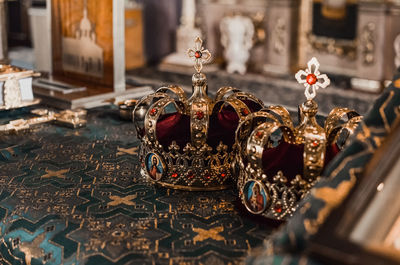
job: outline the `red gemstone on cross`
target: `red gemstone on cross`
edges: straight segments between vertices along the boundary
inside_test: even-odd
[[[178,176],[178,174],[176,173],[172,173],[171,176],[173,178],[177,178]]]
[[[242,115],[246,116],[250,113],[249,112],[246,108],[242,108],[241,111]]]
[[[315,147],[317,147],[319,144],[319,142],[317,141],[315,141],[311,144]]]
[[[222,178],[226,177],[226,174],[225,173],[221,173],[220,175]]]
[[[307,74],[306,81],[309,85],[313,85],[317,82],[317,78],[315,74],[309,74],[308,76]]]
[[[195,54],[195,58],[197,58],[197,59],[202,57],[202,53],[200,51],[196,51]]]
[[[150,115],[153,116],[157,113],[157,110],[154,108],[150,110]]]
[[[197,111],[196,114],[197,119],[201,120],[202,119],[204,118],[204,113],[201,111]]]

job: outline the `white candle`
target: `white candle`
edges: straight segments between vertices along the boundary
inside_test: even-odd
[[[181,25],[188,28],[194,28],[195,24],[195,12],[196,14],[195,0],[183,0],[181,20]]]
[[[346,0],[324,0],[323,3],[323,5],[327,6],[329,8],[337,9],[341,9],[345,7],[346,3]]]

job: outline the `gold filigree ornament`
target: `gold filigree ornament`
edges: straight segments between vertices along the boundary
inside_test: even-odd
[[[305,95],[307,100],[299,106],[299,125],[295,127],[287,110],[281,106],[271,106],[249,115],[242,120],[237,129],[236,133],[235,146],[238,151],[235,158],[235,165],[236,171],[239,176],[238,183],[239,195],[247,210],[254,214],[259,214],[268,218],[283,220],[290,216],[296,210],[298,201],[309,191],[319,177],[328,160],[344,147],[347,140],[361,121],[362,117],[354,111],[347,108],[338,107],[333,109],[325,120],[324,129],[317,122],[316,117],[318,110],[318,106],[314,99],[319,88],[326,88],[330,83],[328,76],[319,72],[320,65],[315,57],[308,62],[308,68],[297,72],[295,76],[298,82],[305,86]]]
[[[236,117],[236,123],[252,112],[260,109],[264,106],[261,101],[252,95],[231,87],[223,87],[219,89],[214,100],[207,95],[208,86],[205,74],[201,72],[204,63],[210,60],[212,54],[203,47],[202,40],[198,37],[195,41],[195,47],[188,50],[188,54],[194,61],[195,72],[192,77],[192,94],[189,99],[181,86],[173,85],[161,87],[155,92],[141,99],[137,104],[133,112],[133,119],[138,136],[142,142],[139,157],[142,169],[142,174],[151,181],[166,187],[188,190],[218,190],[230,187],[236,182],[236,178],[232,175],[231,170],[235,151],[232,147],[234,143],[236,124],[228,138],[232,139],[230,145],[225,142],[226,131],[218,127],[223,115],[227,113]],[[232,120],[223,120],[229,125]],[[164,138],[162,134],[170,134]]]
[[[33,126],[49,122],[54,122],[57,124],[74,129],[80,128],[86,126],[87,121],[86,119],[87,115],[87,111],[83,109],[65,110],[58,112],[46,109],[33,109],[30,113],[36,116],[26,119],[19,119],[10,121],[6,124],[0,125],[0,134],[7,134],[25,132],[31,130]]]

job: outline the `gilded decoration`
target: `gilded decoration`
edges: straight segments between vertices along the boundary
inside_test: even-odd
[[[363,60],[363,64],[367,65],[371,65],[374,64],[375,60],[376,40],[376,24],[371,22],[368,22],[363,28],[361,32],[360,40],[361,50]]]
[[[133,119],[137,135],[141,142],[139,153],[141,171],[144,177],[158,185],[170,188],[194,191],[214,191],[230,188],[236,180],[236,176],[232,174],[232,169],[231,165],[234,159],[235,149],[233,148],[236,125],[249,114],[262,108],[263,102],[251,94],[229,86],[221,87],[217,92],[214,98],[208,96],[208,85],[206,75],[202,73],[203,65],[211,59],[211,53],[203,47],[203,41],[198,36],[194,42],[194,48],[188,49],[188,55],[194,62],[195,72],[192,76],[192,94],[189,98],[182,88],[176,85],[161,86],[156,92],[146,96],[139,100],[133,112]],[[164,128],[161,134],[160,128]]]
[[[307,38],[309,44],[314,51],[319,52],[335,55],[339,57],[349,59],[347,60],[353,61],[357,59],[357,47],[358,43],[357,40],[339,40],[337,39],[318,36],[308,33]]]
[[[288,218],[296,211],[298,202],[305,196],[318,180],[322,171],[329,162],[340,150],[344,148],[349,138],[363,118],[353,110],[338,107],[333,109],[326,118],[323,127],[318,124],[316,117],[318,110],[318,105],[314,99],[317,95],[317,90],[326,88],[331,83],[327,75],[320,72],[320,64],[314,56],[308,63],[308,67],[304,70],[299,70],[295,76],[298,83],[304,86],[306,101],[299,106],[299,124],[295,127],[288,110],[281,106],[270,106],[249,115],[241,121],[236,132],[236,143],[238,151],[235,162],[239,172],[238,189],[242,202],[249,212],[273,219],[284,220]],[[302,145],[302,149],[294,152],[276,151],[280,148],[295,148]],[[276,165],[274,169],[265,170],[270,163]],[[289,168],[298,168],[294,171],[288,171]],[[295,165],[300,160],[301,166]],[[274,154],[265,159],[270,153]],[[277,155],[281,161],[276,160]]]

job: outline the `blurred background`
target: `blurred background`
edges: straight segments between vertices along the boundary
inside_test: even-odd
[[[337,105],[350,101],[350,105],[359,105],[360,112],[365,112],[369,105],[388,83],[400,66],[400,0],[395,0],[162,0],[125,0],[125,45],[114,49],[125,48],[125,65],[127,72],[127,80],[133,83],[143,83],[157,85],[170,82],[180,82],[190,87],[190,75],[193,71],[192,62],[187,58],[186,50],[194,45],[194,37],[201,36],[204,41],[203,45],[214,55],[206,69],[211,80],[215,80],[215,91],[222,84],[239,85],[260,96],[264,101],[295,106],[299,93],[289,93],[295,86],[293,75],[298,69],[306,67],[311,57],[317,57],[321,65],[321,71],[330,75],[334,92],[328,92],[327,100]],[[54,10],[48,9],[51,2],[70,3],[68,10],[58,14],[71,16],[76,11],[79,15],[79,20],[65,22],[73,28],[77,28],[82,15],[82,3],[87,10],[90,27],[100,42],[101,23],[94,17],[104,11],[89,0],[52,1],[48,0],[0,0],[1,42],[0,60],[22,67],[45,72],[52,72],[52,28],[57,26],[54,21]]]

